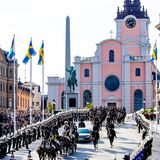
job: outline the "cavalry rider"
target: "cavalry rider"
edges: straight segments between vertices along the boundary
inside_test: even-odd
[[[68,132],[69,130],[70,132],[70,127],[67,120],[66,122],[65,120],[64,125],[64,131]]]
[[[109,129],[107,135],[108,133],[108,137],[110,142],[111,149],[113,146],[113,144],[114,138],[118,138],[116,137],[116,133],[114,129],[115,128],[111,128]]]
[[[97,147],[98,149],[98,141],[100,137],[99,132],[98,130],[93,130],[92,133],[92,138],[95,151],[96,149]]]
[[[79,121],[78,127],[81,128],[85,127],[85,124],[83,118],[81,118],[80,123]]]

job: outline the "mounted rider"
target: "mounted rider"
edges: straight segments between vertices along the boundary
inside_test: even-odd
[[[72,91],[71,86],[73,89],[73,93],[75,89],[75,84],[77,86],[76,72],[75,68],[72,66],[71,65],[69,69],[67,68],[66,67],[66,71],[69,72],[70,76],[68,80],[68,84],[67,84],[69,87],[71,92],[71,89]]]

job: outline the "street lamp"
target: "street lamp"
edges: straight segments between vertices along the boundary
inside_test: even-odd
[[[157,81],[156,82],[156,129],[157,131],[158,123],[158,115],[159,117],[158,112],[158,108],[157,95]],[[159,23],[154,27],[160,31],[160,13],[159,15]],[[156,74],[156,78],[157,80],[157,75]],[[157,72],[157,69],[156,70]]]
[[[145,112],[145,107],[146,99],[144,97],[143,102],[143,106]]]
[[[54,115],[54,112],[56,107],[56,103],[55,99],[53,99],[52,104],[52,115]]]

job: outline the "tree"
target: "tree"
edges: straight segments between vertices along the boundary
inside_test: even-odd
[[[47,109],[50,114],[52,111],[52,106],[51,102],[48,102]]]
[[[90,102],[86,104],[85,109],[93,109],[93,104],[94,103]]]

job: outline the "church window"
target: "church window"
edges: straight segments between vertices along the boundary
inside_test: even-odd
[[[142,107],[143,109],[143,92],[139,89],[137,89],[134,93],[134,110],[135,112],[141,109]]]
[[[135,71],[135,75],[137,76],[141,76],[141,72],[140,68],[136,68]]]
[[[105,88],[110,91],[115,91],[119,88],[120,84],[120,82],[117,76],[113,75],[110,75],[110,76],[106,78],[105,83]]]
[[[114,62],[114,52],[115,51],[111,50],[109,52],[109,62]]]
[[[83,94],[83,106],[85,107],[87,104],[92,102],[92,94],[90,90],[85,90]]]
[[[89,77],[89,69],[85,69],[84,72],[84,77]]]

